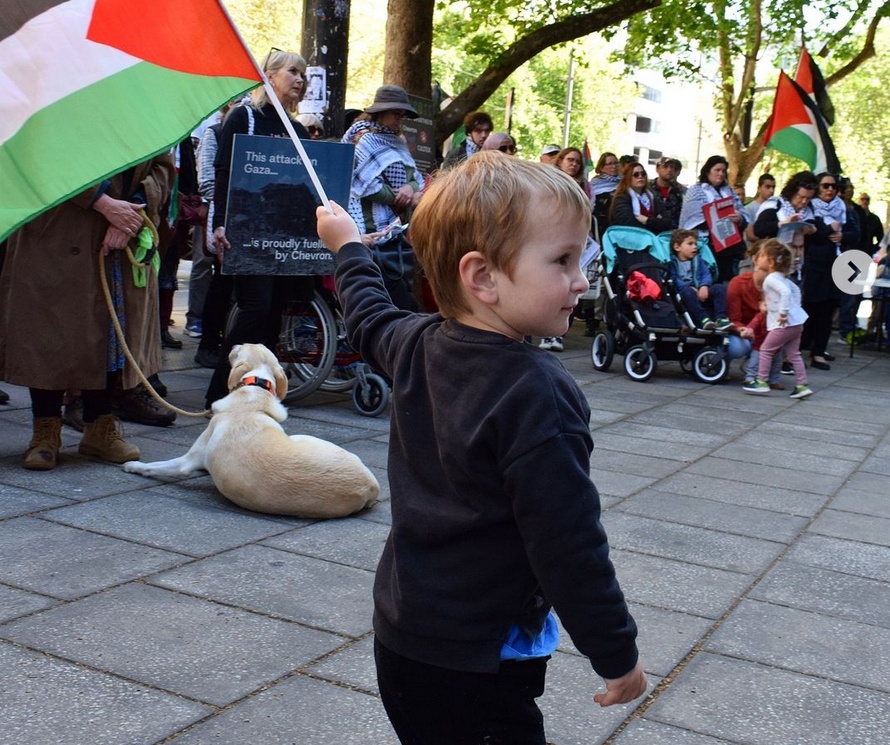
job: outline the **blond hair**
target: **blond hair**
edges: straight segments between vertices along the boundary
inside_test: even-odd
[[[293,65],[303,70],[304,78],[307,65],[303,57],[296,53],[273,50],[269,54],[263,64],[263,71],[268,79],[277,70]],[[251,92],[250,106],[259,111],[270,101],[265,86],[260,86]],[[290,113],[295,113],[297,104],[295,103]]]
[[[496,151],[481,151],[436,178],[414,212],[410,226],[410,236],[415,252],[430,285],[441,313],[448,318],[468,309],[459,276],[459,265],[462,257],[472,251],[479,251],[493,268],[511,276],[526,227],[533,220],[584,220],[589,226],[591,215],[590,203],[572,178],[553,166],[517,159]]]

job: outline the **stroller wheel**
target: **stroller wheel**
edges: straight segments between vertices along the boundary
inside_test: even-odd
[[[682,358],[680,361],[681,370],[688,375],[694,375],[693,364],[693,360],[686,358]]]
[[[696,378],[705,383],[711,384],[715,384],[721,381],[727,373],[728,365],[726,358],[712,347],[704,347],[696,356],[693,361],[693,372]]]
[[[625,354],[624,361],[624,368],[627,375],[633,380],[639,382],[643,382],[647,380],[655,373],[657,366],[657,361],[654,354],[641,345],[638,345],[630,347]]]
[[[357,381],[353,389],[353,403],[357,412],[364,416],[375,417],[382,413],[388,404],[390,396],[389,386],[381,376],[372,373],[364,376],[364,381]]]
[[[599,371],[605,371],[609,369],[612,363],[615,351],[615,339],[611,332],[607,330],[601,330],[596,333],[593,339],[591,349],[591,358],[593,367]]]

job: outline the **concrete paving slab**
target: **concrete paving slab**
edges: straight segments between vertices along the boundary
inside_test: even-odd
[[[734,461],[716,457],[707,457],[692,464],[686,469],[687,473],[721,478],[739,483],[748,483],[754,485],[778,487],[828,496],[834,493],[842,484],[850,469],[845,467],[843,475],[835,475],[794,470],[783,466],[758,465],[756,468],[744,461]]]
[[[786,546],[780,543],[638,516],[613,510],[603,518],[611,547],[742,573],[757,574],[764,570]]]
[[[592,745],[603,742],[611,733],[646,697],[627,704],[603,708],[594,703],[593,698],[595,693],[605,690],[604,684],[594,671],[586,658],[556,652],[548,664],[545,694],[537,701],[544,716],[545,733],[548,741],[560,745]],[[658,682],[658,678],[650,678],[650,687]]]
[[[635,493],[658,481],[654,476],[640,476],[621,471],[614,471],[603,468],[598,464],[592,461],[591,476],[601,496],[623,498]]]
[[[279,550],[260,546],[249,546],[198,561],[181,569],[163,573],[151,579],[152,584],[247,609],[276,616],[353,637],[361,636],[371,631],[373,573]]]
[[[612,471],[641,476],[645,478],[663,478],[678,471],[688,464],[682,461],[653,457],[636,453],[631,453],[620,450],[620,443],[616,445],[619,449],[609,449],[608,445],[599,446],[596,442],[598,436],[594,435],[595,447],[591,460],[592,469]]]
[[[890,660],[890,640],[887,629],[845,619],[753,600],[744,600],[704,646],[707,651],[749,660],[806,674],[890,693],[890,680],[886,673]]]
[[[801,449],[791,452],[773,447],[768,443],[745,443],[736,441],[712,452],[715,458],[738,462],[749,469],[759,469],[763,467],[782,468],[807,474],[823,474],[836,476],[845,480],[859,464],[859,462],[825,455],[812,454]]]
[[[696,443],[712,443],[716,446],[736,437],[750,428],[751,424],[749,417],[745,416],[738,422],[723,416],[723,411],[710,408],[704,416],[699,412],[691,413],[680,406],[672,405],[638,413],[625,422],[629,426],[646,428],[640,431],[640,436],[646,436],[647,431],[655,434],[664,430],[664,438],[668,440],[684,437]]]
[[[615,549],[611,555],[622,587],[628,601],[713,619],[720,618],[752,581],[752,576],[668,559],[653,557]]]
[[[629,609],[637,624],[638,630],[637,644],[647,672],[656,676],[665,677],[683,660],[697,642],[713,625],[713,620],[629,602]],[[580,655],[571,638],[559,621],[560,635],[559,650],[564,653]]]
[[[691,444],[687,442],[678,442],[672,441],[668,433],[663,440],[656,440],[639,436],[633,432],[633,428],[625,423],[617,427],[622,430],[629,428],[630,432],[618,434],[614,425],[595,432],[596,453],[605,450],[614,450],[632,455],[652,457],[688,463],[698,459],[708,454],[714,449],[714,445]]]
[[[72,506],[45,511],[41,516],[47,520],[195,557],[202,557],[259,540],[291,529],[287,524],[265,518],[259,513],[236,512],[225,508],[175,499],[156,492],[147,500],[145,493],[137,492],[98,499]]]
[[[305,667],[302,672],[313,677],[318,677],[345,687],[353,688],[379,695],[373,647],[374,643],[374,635],[370,635],[354,642],[345,642],[342,648]]]
[[[55,470],[41,472],[24,470],[21,466],[21,455],[12,463],[8,460],[0,462],[0,478],[5,484],[25,489],[33,489],[39,492],[79,501],[96,497],[125,492],[140,488],[145,485],[143,478],[123,471],[118,465],[89,460],[76,454],[76,443],[67,450],[60,453],[60,464]]]
[[[150,745],[212,713],[210,707],[41,654],[0,642],[0,722],[0,745]]]
[[[780,514],[810,517],[816,514],[826,501],[825,495],[816,494],[788,489],[778,486],[753,485],[747,481],[739,481],[728,478],[691,473],[689,469],[680,472],[658,482],[658,490],[672,494],[678,494],[706,499],[731,505],[738,505],[775,512]]]
[[[700,456],[695,454],[700,451],[704,453],[722,445],[733,437],[724,432],[718,433],[708,432],[694,427],[671,427],[671,422],[663,418],[658,425],[639,421],[641,415],[637,415],[631,419],[624,421],[618,426],[606,427],[599,430],[600,436],[607,433],[609,438],[616,437],[630,438],[643,440],[656,449],[648,453],[660,457],[677,457],[673,455],[677,450],[685,454],[684,460],[693,460]],[[662,449],[666,444],[668,448]]]
[[[655,489],[647,489],[623,501],[615,508],[621,511],[685,525],[690,525],[728,533],[788,543],[806,527],[808,519],[804,517],[778,514],[774,512],[666,492]]]
[[[51,607],[57,603],[55,599],[4,585],[0,585],[0,623],[22,616]]]
[[[225,706],[340,646],[341,638],[322,631],[201,600],[143,584],[130,584],[0,627],[0,636],[122,677],[217,706]],[[206,633],[212,625],[213,634]]]
[[[72,504],[71,500],[61,497],[48,494],[44,494],[24,488],[0,484],[0,519],[14,517],[36,512],[49,508]]]
[[[805,533],[786,555],[787,559],[812,566],[838,571],[846,574],[886,581],[890,574],[890,552],[886,547]]]
[[[861,468],[863,471],[890,477],[890,457],[883,453],[881,454],[875,454],[870,457],[862,464]]]
[[[643,719],[634,719],[612,742],[616,745],[724,745],[729,741],[707,736],[676,727],[661,724]]]
[[[751,745],[800,745],[814,743],[855,743],[859,745],[884,745],[890,726],[890,696],[884,693],[753,663],[702,652],[689,664],[646,712],[645,718],[736,743]]]
[[[0,581],[23,589],[32,590],[55,598],[72,600],[111,586],[140,578],[145,575],[191,561],[189,557],[33,518],[18,518],[0,523]]]
[[[802,440],[807,440],[830,443],[857,448],[870,448],[874,446],[883,429],[877,425],[869,426],[870,432],[863,432],[858,429],[838,429],[835,422],[825,422],[826,426],[815,426],[813,416],[804,417],[809,424],[796,424],[783,420],[788,418],[785,413],[758,426],[757,433],[762,437],[778,443],[785,443],[785,447],[796,447],[798,442]]]
[[[735,440],[737,445],[768,450],[774,450],[785,455],[789,467],[796,467],[795,464],[801,456],[812,458],[838,459],[858,464],[869,455],[874,444],[859,446],[838,442],[834,432],[826,431],[808,431],[809,437],[801,437],[791,436],[787,433],[781,434],[768,431],[769,421]]]
[[[808,530],[812,533],[857,541],[884,546],[890,546],[890,518],[859,514],[833,509],[827,509],[818,516]]]
[[[390,531],[389,526],[366,520],[333,520],[317,522],[313,525],[260,541],[263,545],[348,566],[364,569],[371,572],[375,571],[383,548]]]
[[[297,674],[241,703],[237,708],[224,711],[170,741],[170,745],[231,745],[262,744],[267,745],[335,743],[342,745],[398,745],[398,740],[390,725],[379,698]]]
[[[890,583],[850,575],[784,560],[770,570],[750,593],[751,598],[873,625],[890,628]]]

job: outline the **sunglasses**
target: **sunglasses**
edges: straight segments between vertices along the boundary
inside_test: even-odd
[[[631,173],[633,177],[646,177],[646,173],[643,171],[635,171]]]
[[[819,187],[824,190],[830,190],[828,189],[837,190],[837,184],[832,182],[826,182],[821,184],[820,182]]]
[[[310,126],[307,128],[310,135],[324,135],[324,130],[316,126]]]
[[[514,153],[518,150],[515,145],[504,144],[498,147],[498,150],[505,153]]]

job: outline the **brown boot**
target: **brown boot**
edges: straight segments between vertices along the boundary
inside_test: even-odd
[[[99,417],[93,422],[85,424],[84,434],[79,446],[79,454],[95,457],[113,463],[122,463],[140,459],[140,452],[138,447],[125,442],[122,435],[124,431],[119,420],[113,414],[106,414]]]
[[[31,470],[51,470],[57,465],[58,454],[61,447],[61,417],[38,417],[33,419],[33,436],[23,462],[24,468]]]

